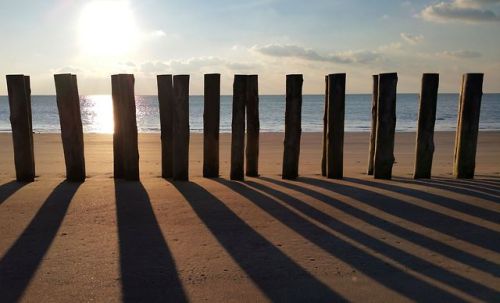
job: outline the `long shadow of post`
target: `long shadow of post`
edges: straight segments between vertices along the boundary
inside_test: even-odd
[[[395,183],[389,184],[378,183],[350,178],[346,178],[347,181],[357,182],[363,184],[367,184],[399,193],[419,198],[431,203],[445,207],[466,214],[474,216],[495,223],[499,223],[499,219],[500,213],[493,211],[467,203],[440,195],[434,194],[427,191],[414,188],[409,188],[394,184]],[[445,190],[452,191],[470,196],[471,197],[476,197],[494,202],[498,202],[499,198],[494,199],[490,196],[468,190],[459,186],[448,186],[440,183],[436,180],[416,180],[399,179],[395,182],[398,182],[409,184],[417,184],[423,186],[432,187]]]
[[[4,202],[12,195],[28,183],[13,181],[11,181],[4,184],[0,185],[0,205]]]
[[[496,297],[500,297],[500,293],[472,280],[456,274],[396,247],[390,245],[376,238],[357,228],[342,222],[327,214],[320,211],[306,203],[283,192],[266,186],[262,184],[248,181],[247,185],[273,196],[279,199],[309,217],[321,223],[351,239],[397,262],[401,263],[406,267],[428,277],[446,284],[478,298],[483,299],[490,300]]]
[[[305,238],[341,260],[349,264],[366,275],[383,285],[412,300],[423,302],[435,301],[450,302],[464,302],[464,300],[425,281],[421,280],[398,268],[390,264],[383,261],[348,242],[334,235],[322,228],[303,218],[282,205],[276,200],[240,183],[235,183],[223,180],[219,180],[219,182],[234,191],[238,193]]]
[[[246,223],[221,201],[202,187],[194,183],[174,182],[173,184],[186,199],[198,216],[210,230],[219,242],[238,264],[267,296],[272,302],[303,302],[307,301],[322,302],[346,302],[347,300],[342,297],[302,268]]]
[[[296,182],[293,183],[280,181],[275,179],[264,177],[259,178],[279,186],[300,192],[326,204],[334,208],[344,212],[378,228],[433,251],[441,254],[449,258],[491,274],[500,278],[500,267],[499,265],[444,243],[431,238],[423,234],[418,233],[412,230],[386,220],[371,214],[363,210],[319,192],[300,185]],[[368,198],[370,193],[366,193]]]
[[[396,179],[396,181],[409,184],[418,184],[423,186],[432,187],[439,189],[450,191],[457,193],[490,201],[491,202],[500,203],[500,190],[490,189],[489,187],[485,187],[481,185],[468,184],[464,182],[456,181],[458,182],[451,182],[448,180],[441,179],[419,180]],[[458,205],[463,204],[459,200]],[[498,213],[497,216],[496,214],[498,222]]]
[[[131,182],[119,180],[115,180],[115,194],[119,242],[122,291],[122,301],[127,302],[186,302],[187,299],[178,276],[174,260],[159,226],[153,211],[148,194],[140,182]]]
[[[0,261],[0,300],[3,302],[17,302],[21,297],[57,234],[72,199],[81,183],[71,183],[64,181],[57,186],[48,197],[24,231]]]
[[[500,252],[500,247],[497,243],[498,241],[499,233],[492,230],[457,218],[451,217],[411,203],[383,194],[373,191],[364,190],[358,187],[347,185],[344,183],[333,183],[329,181],[305,177],[301,177],[299,181],[316,186],[350,197],[379,210],[448,235],[496,252]],[[348,178],[344,180],[350,182],[398,192],[391,185],[356,179]]]

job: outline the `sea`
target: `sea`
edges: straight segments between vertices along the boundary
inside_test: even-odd
[[[113,133],[113,121],[112,100],[110,95],[89,95],[80,97],[82,120],[84,132],[89,133]],[[346,98],[345,128],[346,132],[370,132],[371,118],[371,103],[372,96],[368,94],[348,94]],[[32,97],[33,131],[37,133],[60,133],[60,126],[55,96],[36,96]],[[260,95],[259,100],[260,122],[261,132],[284,132],[285,104],[285,95]],[[144,133],[160,133],[159,109],[157,96],[136,96],[136,108],[138,131]],[[417,130],[418,94],[397,94],[397,117],[396,130],[402,132],[411,132]],[[321,132],[323,125],[324,95],[304,95],[302,107],[302,132]],[[457,122],[458,94],[439,94],[438,99],[436,123],[435,127],[436,131],[455,131]],[[500,94],[484,94],[482,99],[480,121],[480,130],[485,131],[500,130]],[[203,132],[203,96],[190,96],[189,103],[191,132]],[[221,108],[220,131],[226,133],[231,131],[232,96],[221,96]],[[8,96],[0,96],[0,132],[10,132]]]

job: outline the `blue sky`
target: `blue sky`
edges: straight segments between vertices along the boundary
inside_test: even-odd
[[[285,75],[289,73],[304,73],[304,93],[323,93],[324,74],[343,72],[348,73],[347,88],[350,93],[371,92],[371,74],[395,71],[399,73],[398,91],[403,92],[418,92],[422,72],[440,72],[442,92],[458,92],[461,74],[467,72],[482,72],[486,74],[484,86],[485,92],[500,92],[500,0],[389,1],[325,0],[298,1],[294,0],[213,0],[209,1],[197,0],[169,1],[163,0],[97,0],[93,1],[59,0],[29,1],[3,1],[0,5],[0,28],[2,39],[0,50],[0,66],[3,74],[20,73],[30,74],[33,94],[54,94],[53,74],[64,72],[77,73],[81,94],[108,94],[110,90],[110,75],[114,73],[133,73],[136,77],[136,94],[156,94],[156,75],[164,73],[191,73],[191,94],[200,94],[203,89],[203,73],[218,72],[222,74],[222,93],[231,94],[232,78],[235,73],[259,73],[260,94],[280,94],[284,92]],[[0,94],[6,94],[6,86],[2,85]]]

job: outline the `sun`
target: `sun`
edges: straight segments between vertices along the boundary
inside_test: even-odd
[[[114,0],[98,0],[87,3],[82,10],[79,21],[79,31],[80,47],[83,53],[90,55],[109,56],[114,56],[127,54],[133,51],[139,44],[139,29],[136,23],[133,11],[128,1]]]

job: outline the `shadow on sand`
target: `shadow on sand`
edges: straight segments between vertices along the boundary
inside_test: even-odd
[[[199,217],[209,229],[223,247],[272,302],[303,302],[307,301],[320,302],[347,302],[347,300],[335,293],[327,286],[318,280],[282,252],[272,243],[268,241],[239,217],[221,201],[202,187],[192,182],[174,182],[172,183],[185,198]],[[225,185],[227,181],[218,180]]]
[[[218,181],[250,201],[282,223],[313,243],[386,287],[395,291],[412,300],[426,302],[431,301],[452,302],[460,302],[464,300],[426,281],[420,279],[393,265],[378,258],[343,239],[318,226],[282,205],[276,198],[264,194],[245,184],[223,180]],[[313,211],[312,207],[293,197],[279,195],[285,199],[285,203],[309,216],[314,216],[316,220],[320,219],[323,224],[325,219],[331,221],[328,225],[336,231],[345,235],[359,243],[372,247],[378,246],[381,251],[391,248],[371,237],[358,231],[347,225],[338,225],[339,222],[317,211]],[[404,256],[399,252],[390,249],[386,254],[399,253],[399,256]],[[273,194],[278,194],[274,189]],[[427,268],[421,270],[430,270]]]
[[[17,191],[29,183],[20,182],[14,181],[10,181],[10,182],[0,185],[0,205],[4,202],[12,195]]]
[[[141,182],[115,180],[115,193],[120,255],[120,264],[122,284],[122,301],[127,302],[185,302],[187,299],[178,276],[175,263],[153,211],[149,197]]]
[[[55,188],[43,204],[24,231],[0,261],[0,301],[5,302],[17,302],[21,297],[47,251],[55,238],[72,199],[81,183],[72,183],[64,181]]]

